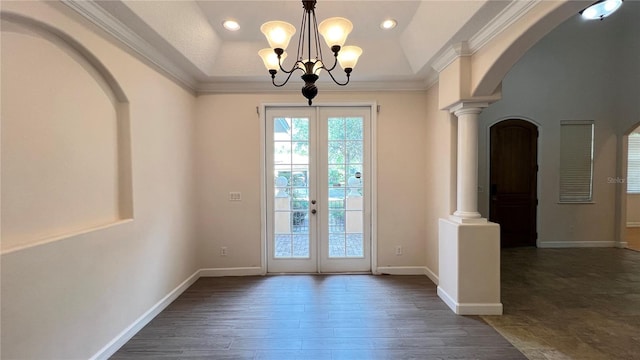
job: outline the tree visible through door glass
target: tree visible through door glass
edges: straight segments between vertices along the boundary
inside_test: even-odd
[[[309,243],[309,220],[308,216],[309,202],[309,185],[308,181],[309,167],[309,120],[305,118],[276,118],[274,122],[274,174],[275,178],[274,207],[274,258],[308,258],[310,254]]]
[[[328,224],[329,244],[328,249],[330,258],[351,257],[364,257],[363,230],[363,209],[362,182],[361,178],[356,177],[356,173],[362,174],[364,145],[363,140],[363,118],[336,117],[328,119],[328,145],[327,149],[328,167]]]

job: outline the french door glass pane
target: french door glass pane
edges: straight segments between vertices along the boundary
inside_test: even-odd
[[[275,118],[274,123],[274,175],[275,179],[274,204],[274,258],[310,258],[309,205],[309,118]]]
[[[328,254],[330,258],[359,257],[364,257],[363,215],[362,177],[364,144],[363,139],[363,117],[329,117],[327,125],[328,137],[327,155],[328,163],[328,231]]]

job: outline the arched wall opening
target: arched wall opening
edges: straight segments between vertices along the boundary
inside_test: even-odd
[[[440,218],[439,253],[439,295],[456,313],[493,314],[502,313],[499,291],[487,290],[500,288],[499,249],[499,234],[494,223],[482,223],[488,216],[488,171],[486,131],[498,119],[510,117],[535,119],[545,139],[539,141],[538,206],[538,247],[603,247],[620,246],[617,225],[619,221],[619,187],[604,184],[609,174],[618,174],[618,148],[621,125],[629,118],[629,113],[638,113],[637,98],[640,83],[635,67],[631,77],[621,69],[619,58],[636,59],[637,43],[630,34],[638,34],[637,15],[631,6],[626,6],[605,21],[589,23],[591,30],[570,26],[580,21],[579,11],[590,4],[586,2],[540,2],[470,57],[461,55],[440,72],[439,108],[449,110],[458,117],[457,206],[478,205],[480,220],[456,217],[457,210],[449,219]],[[584,136],[586,145],[594,155],[589,163],[589,194],[581,199],[582,203],[561,201],[559,190],[560,142],[561,124],[571,120],[571,125],[591,125],[596,135]],[[464,279],[481,274],[486,286],[481,292]],[[470,165],[478,171],[478,184],[459,174],[461,167],[467,175],[475,173]],[[593,70],[616,63],[614,77],[606,71]],[[626,12],[624,26],[617,28],[613,20]],[[470,133],[478,137],[478,150],[472,154],[469,148],[476,148],[475,142],[466,139]],[[471,124],[472,115],[459,111],[463,107],[479,113]],[[613,39],[631,42],[629,49],[620,47]],[[475,250],[473,258],[463,258],[472,246]],[[627,68],[632,67],[634,61],[626,61]],[[465,221],[465,232],[459,231]],[[599,56],[590,56],[594,51]]]
[[[635,20],[640,12],[640,4],[628,2],[615,14],[603,21],[585,21],[576,13],[532,47],[510,70],[502,82],[503,98],[482,111],[479,127],[486,129],[498,119],[509,117],[526,117],[536,119],[540,124],[539,189],[539,247],[622,246],[621,218],[624,211],[621,184],[614,179],[622,178],[622,136],[640,116],[640,108],[637,104],[637,96],[640,92],[637,82],[640,72],[631,60],[640,56],[640,47],[630,34],[637,34],[640,29]],[[559,200],[559,180],[560,123],[567,120],[594,121],[593,200],[590,204],[561,204]],[[481,134],[479,154],[479,187],[486,190],[488,172],[487,143]],[[487,214],[489,193],[479,192],[479,207],[482,214]]]
[[[490,96],[494,94],[509,71],[524,55],[527,51],[560,24],[570,17],[576,14],[590,4],[579,1],[568,1],[552,1],[540,2],[516,22],[475,53],[472,57],[472,67],[471,71],[472,77],[470,94],[474,97]]]

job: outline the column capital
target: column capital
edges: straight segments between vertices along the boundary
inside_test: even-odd
[[[450,113],[454,113],[458,117],[462,115],[471,114],[480,114],[484,108],[489,106],[489,102],[478,102],[464,101],[460,101],[449,108]]]

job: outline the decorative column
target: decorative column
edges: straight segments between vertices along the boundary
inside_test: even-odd
[[[480,112],[489,104],[477,102],[460,102],[449,109],[458,119],[457,154],[457,210],[447,219],[439,219],[439,272],[438,295],[456,314],[467,315],[500,315],[503,309],[500,300],[500,232],[499,225],[483,219],[477,210],[478,121]]]
[[[449,110],[458,117],[457,156],[457,208],[453,215],[452,220],[460,222],[486,222],[477,210],[478,206],[477,188],[478,180],[478,127],[479,115],[483,108],[487,107],[488,103],[469,103],[461,102]]]

